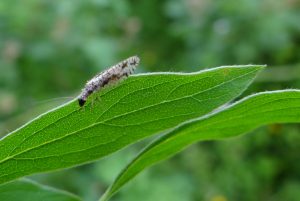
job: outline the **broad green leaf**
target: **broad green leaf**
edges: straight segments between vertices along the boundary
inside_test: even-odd
[[[200,140],[222,139],[240,135],[250,131],[260,126],[273,123],[291,123],[300,122],[300,90],[286,90],[284,91],[277,91],[261,93],[250,96],[240,101],[212,114],[190,121],[179,126],[153,142],[138,155],[135,158],[120,174],[113,183],[100,200],[103,201],[108,200],[111,196],[136,175],[144,169],[150,166],[175,154],[187,146]]]
[[[139,140],[171,128],[185,121],[208,113],[239,95],[250,83],[263,66],[232,66],[230,67],[221,67],[196,73],[185,74],[179,73],[168,73],[146,74],[132,76],[117,85],[105,88],[90,98],[84,108],[80,108],[76,100],[38,117],[21,128],[15,131],[0,141],[0,184],[26,175],[69,167],[89,162],[105,156]]]
[[[26,179],[21,179],[12,182],[0,185],[0,200],[3,201],[58,201],[78,201],[82,200],[80,199],[76,196],[67,192],[55,189],[54,188],[39,184],[30,180]]]

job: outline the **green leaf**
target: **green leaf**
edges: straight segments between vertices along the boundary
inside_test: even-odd
[[[141,171],[150,166],[171,156],[185,148],[187,146],[200,140],[222,139],[240,135],[250,131],[260,126],[273,123],[291,123],[300,122],[300,90],[287,90],[283,91],[277,91],[261,93],[250,96],[221,110],[211,114],[188,122],[179,126],[153,142],[138,155],[135,158],[120,174],[102,197],[101,201],[107,200],[125,184]]]
[[[64,191],[59,190],[46,186],[37,183],[27,179],[22,179],[8,183],[0,185],[0,200],[5,201],[21,201],[19,200],[26,201],[78,201],[82,200],[78,197],[74,195]]]
[[[89,162],[105,156],[139,140],[174,127],[180,123],[208,113],[239,95],[251,82],[258,72],[264,66],[230,66],[217,68],[196,73],[185,74],[181,73],[169,73],[143,74],[130,77],[119,84],[104,89],[91,97],[84,107],[80,109],[76,99],[61,107],[40,116],[4,138],[0,142],[0,184],[26,175],[69,167]]]

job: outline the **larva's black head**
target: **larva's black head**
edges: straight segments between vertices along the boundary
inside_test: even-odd
[[[80,99],[79,97],[78,102],[81,108],[85,103],[87,101],[85,100],[81,98]]]

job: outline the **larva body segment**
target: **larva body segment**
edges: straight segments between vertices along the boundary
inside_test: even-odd
[[[88,81],[82,91],[78,98],[78,102],[81,107],[84,105],[88,97],[93,93],[100,90],[102,88],[108,84],[119,80],[123,78],[127,77],[132,74],[138,65],[140,61],[139,57],[137,56],[132,56],[122,61],[117,64],[98,74]]]

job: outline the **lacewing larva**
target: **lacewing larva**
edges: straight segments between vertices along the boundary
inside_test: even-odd
[[[132,74],[138,65],[140,61],[139,57],[137,56],[132,56],[122,61],[98,74],[88,81],[82,91],[78,98],[78,102],[80,107],[82,107],[85,103],[86,102],[88,97],[93,93],[100,90],[102,88],[108,84],[119,80],[123,78],[125,78]]]

